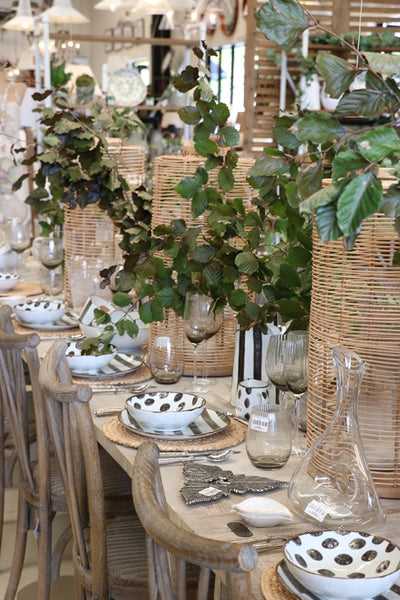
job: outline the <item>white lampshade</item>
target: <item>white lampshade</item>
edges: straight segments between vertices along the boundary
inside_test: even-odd
[[[16,16],[12,18],[1,26],[5,29],[25,31],[32,31],[34,28],[34,18],[32,15],[31,3],[30,0],[19,0]]]
[[[169,13],[172,16],[174,12],[167,0],[140,0],[136,0],[135,5],[132,9],[131,13],[135,14],[156,15],[161,15]]]
[[[113,12],[115,11],[133,8],[137,4],[136,0],[102,0],[96,4],[95,4],[94,8],[100,10],[108,10]]]
[[[53,5],[42,14],[47,16],[49,22],[64,23],[85,23],[89,22],[89,19],[81,13],[72,7],[71,0],[53,0]]]

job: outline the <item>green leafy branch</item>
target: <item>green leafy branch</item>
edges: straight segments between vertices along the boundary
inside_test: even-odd
[[[400,91],[394,75],[400,71],[400,57],[389,54],[362,52],[345,40],[341,40],[352,53],[349,61],[328,52],[318,52],[316,63],[319,74],[326,83],[326,91],[331,97],[339,99],[335,114],[301,112],[296,116],[285,116],[277,118],[273,137],[281,149],[272,157],[267,153],[260,161],[267,177],[274,178],[291,169],[296,171],[297,200],[301,211],[309,211],[315,215],[318,231],[323,240],[332,240],[342,236],[347,247],[352,247],[364,219],[379,211],[396,218],[400,217],[400,201],[399,168],[400,148],[398,116],[400,105]],[[310,13],[294,0],[270,0],[259,9],[255,16],[258,26],[267,39],[288,50],[296,43],[300,35],[308,29],[328,32],[313,17],[313,25],[309,25]],[[382,169],[388,169],[395,181],[385,191],[381,183]],[[360,73],[365,73],[365,89],[353,89],[352,84]],[[306,148],[308,152],[299,159],[297,155],[300,148]],[[361,125],[354,125],[346,121],[361,118]]]
[[[182,108],[179,114],[185,123],[194,126],[194,145],[197,153],[205,159],[192,177],[181,180],[175,189],[190,203],[193,217],[203,216],[202,226],[189,226],[183,219],[174,219],[151,230],[151,203],[145,191],[139,190],[128,200],[115,202],[106,209],[123,235],[124,267],[116,274],[115,283],[118,289],[128,291],[133,288],[138,300],[140,318],[146,323],[164,320],[164,309],[172,309],[182,316],[186,291],[193,290],[210,294],[215,300],[215,309],[220,312],[227,303],[235,312],[240,326],[245,329],[257,323],[265,330],[269,322],[279,315],[286,321],[291,321],[298,326],[307,326],[310,301],[310,272],[311,254],[310,219],[300,216],[297,207],[277,198],[276,191],[254,172],[249,182],[261,192],[249,208],[245,207],[243,198],[230,199],[228,194],[234,187],[238,157],[234,147],[238,141],[238,132],[227,124],[229,111],[226,105],[217,101],[207,81],[207,61],[212,52],[203,42],[202,47],[193,49],[200,63],[197,67],[188,66],[173,82],[182,93],[192,91],[195,105]],[[109,283],[117,271],[113,268],[101,273]],[[215,168],[217,185],[211,183],[211,173]]]

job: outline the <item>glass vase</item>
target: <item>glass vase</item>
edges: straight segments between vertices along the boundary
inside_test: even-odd
[[[321,526],[349,526],[382,523],[385,518],[383,510],[368,468],[361,441],[356,414],[357,402],[361,381],[366,368],[364,361],[355,353],[342,347],[335,347],[332,352],[336,373],[336,410],[328,427],[312,444],[300,462],[291,479],[288,490],[289,503],[293,512],[300,516]]]

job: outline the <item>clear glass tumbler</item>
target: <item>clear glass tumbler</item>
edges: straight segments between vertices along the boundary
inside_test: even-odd
[[[289,458],[291,453],[292,436],[291,421],[290,415],[286,408],[280,405],[266,403],[255,406],[252,410],[250,417],[246,439],[246,451],[251,462],[257,467],[265,469],[278,469],[285,465]]]
[[[156,382],[166,384],[172,384],[178,382],[182,376],[184,368],[183,347],[181,338],[176,340],[168,336],[164,335],[155,337],[150,353],[149,364],[150,370]]]

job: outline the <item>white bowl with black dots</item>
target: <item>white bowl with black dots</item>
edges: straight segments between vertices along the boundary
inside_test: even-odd
[[[400,547],[383,537],[364,532],[343,530],[329,530],[327,531],[318,531],[301,534],[289,540],[284,547],[284,558],[289,571],[300,584],[323,600],[369,600],[390,589],[400,574]]]
[[[63,316],[67,310],[67,306],[66,302],[57,300],[42,300],[31,300],[15,305],[14,308],[16,315],[20,320],[31,325],[48,325],[53,324]]]
[[[205,399],[196,395],[188,393],[172,392],[167,391],[165,392],[146,392],[130,397],[126,403],[126,408],[130,416],[142,426],[154,429],[159,429],[163,431],[170,431],[179,430],[189,425],[198,418],[203,411],[206,405]]]
[[[0,293],[4,293],[9,291],[15,287],[19,280],[19,276],[17,273],[11,272],[0,272]]]

